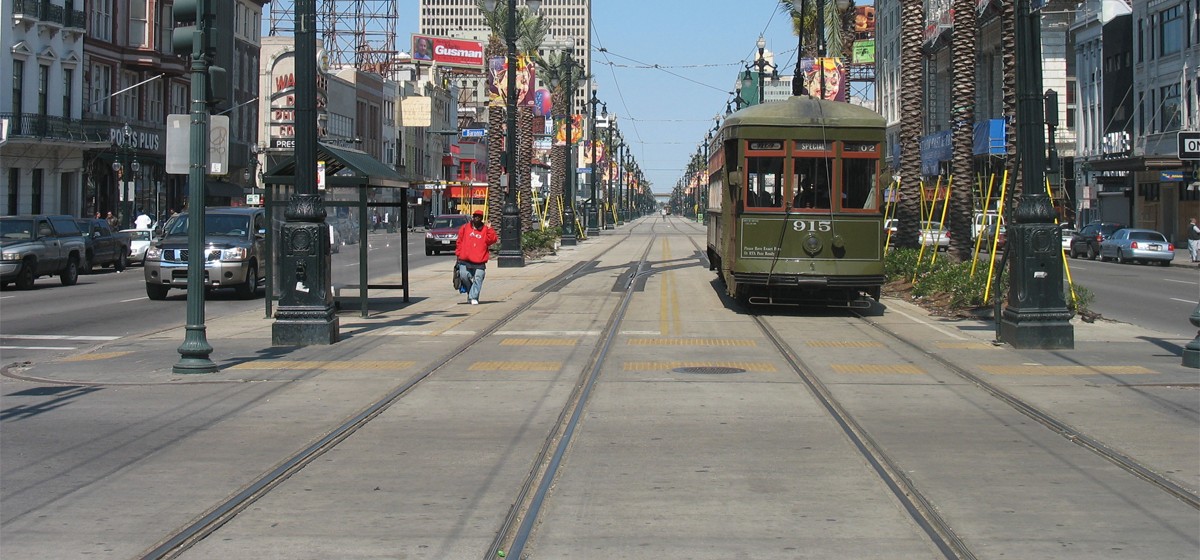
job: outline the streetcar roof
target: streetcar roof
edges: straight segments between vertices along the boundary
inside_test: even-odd
[[[791,126],[885,128],[887,124],[885,118],[873,110],[849,103],[823,100],[810,96],[793,96],[786,100],[767,102],[750,106],[727,116],[724,122],[724,128],[743,126]]]

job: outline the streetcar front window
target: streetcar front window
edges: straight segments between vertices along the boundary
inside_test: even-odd
[[[745,204],[746,208],[782,208],[783,170],[784,159],[780,157],[746,157],[746,174],[747,196]]]
[[[800,210],[831,210],[832,188],[833,159],[820,157],[800,157],[794,159],[794,173],[793,182],[794,186],[793,208]]]
[[[876,209],[878,204],[876,187],[878,183],[877,170],[879,160],[860,158],[847,158],[842,161],[843,168],[842,179],[842,209]]]

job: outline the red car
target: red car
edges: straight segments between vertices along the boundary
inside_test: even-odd
[[[452,214],[450,215],[438,215],[433,217],[425,236],[425,243],[426,255],[439,254],[443,251],[452,252],[456,249],[457,233],[459,228],[470,221],[468,216],[460,214]]]

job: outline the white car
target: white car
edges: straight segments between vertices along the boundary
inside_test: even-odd
[[[145,257],[147,250],[157,239],[152,229],[126,229],[121,232],[129,234],[130,240],[130,254],[128,258],[128,262],[144,263]]]

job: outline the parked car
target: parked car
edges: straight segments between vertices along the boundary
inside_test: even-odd
[[[62,285],[69,286],[77,282],[79,271],[86,249],[82,234],[73,217],[64,215],[24,215],[0,217],[0,249],[2,256],[0,263],[0,288],[14,282],[19,289],[31,289],[38,276],[59,276]]]
[[[948,229],[943,229],[939,223],[934,221],[921,221],[920,241],[923,246],[929,247],[931,246],[940,251],[944,251],[948,250],[950,243],[950,233]]]
[[[897,231],[898,227],[899,221],[898,219],[887,219],[884,224],[884,235],[895,235]]]
[[[455,251],[458,229],[464,224],[469,223],[469,217],[461,214],[452,215],[438,215],[433,217],[425,236],[425,249],[427,255],[434,255],[444,251]]]
[[[80,264],[80,272],[85,274],[90,273],[95,266],[110,267],[119,272],[124,270],[127,266],[130,250],[131,240],[129,234],[119,231],[113,231],[106,220],[100,219],[85,218],[76,220],[85,240],[85,257]]]
[[[1125,228],[1116,231],[1100,244],[1100,260],[1107,261],[1113,259],[1121,263],[1137,262],[1150,263],[1157,263],[1163,266],[1169,266],[1175,255],[1175,248],[1161,232],[1149,229]]]
[[[129,253],[129,262],[143,263],[147,250],[158,238],[153,229],[128,229],[121,232],[128,234],[130,238]]]
[[[987,226],[982,233],[982,238],[980,241],[979,248],[981,252],[991,252],[996,234],[997,225],[993,223]],[[998,238],[995,242],[996,251],[999,252],[1004,250],[1006,246],[1006,226],[1002,224],[998,226],[999,231]]]
[[[1062,236],[1062,250],[1069,253],[1073,236],[1077,233],[1076,229],[1065,226],[1060,227]]]
[[[233,287],[241,297],[248,299],[256,295],[260,284],[265,280],[265,272],[261,264],[265,252],[266,216],[262,207],[216,207],[205,209],[205,260],[204,283],[206,288]],[[165,224],[163,238],[146,252],[144,268],[147,296],[153,300],[163,300],[171,288],[187,289],[189,214],[180,212]]]
[[[1096,221],[1086,225],[1072,236],[1068,253],[1073,258],[1077,258],[1083,254],[1089,259],[1095,259],[1100,253],[1100,243],[1117,231],[1125,227],[1123,224],[1114,222],[1100,222]]]

